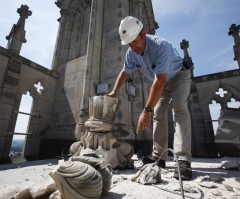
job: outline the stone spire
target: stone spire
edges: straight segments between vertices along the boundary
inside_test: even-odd
[[[19,54],[21,49],[22,43],[26,43],[25,34],[25,29],[24,31],[25,25],[25,21],[28,17],[32,15],[32,13],[27,5],[21,5],[21,7],[17,9],[18,14],[19,12],[20,17],[17,23],[18,24],[14,24],[8,36],[6,36],[7,41],[8,39],[7,49],[11,50],[18,54]]]
[[[231,36],[235,37],[234,38],[234,41],[235,45],[233,46],[234,52],[235,57],[234,58],[235,61],[238,61],[239,69],[240,67],[240,39],[239,35],[240,25],[236,26],[236,24],[232,24],[230,28],[229,29],[228,35]]]
[[[189,48],[189,41],[188,41],[184,39],[183,39],[181,43],[180,44],[181,49],[184,51],[184,55],[183,62],[184,67],[188,69],[191,69],[192,77],[193,75],[193,70],[192,72],[194,64],[192,61],[192,58],[190,57],[187,49]]]

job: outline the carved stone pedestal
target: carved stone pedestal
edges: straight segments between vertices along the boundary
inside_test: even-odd
[[[133,162],[131,158],[134,153],[134,149],[130,144],[123,142],[119,142],[111,136],[111,131],[113,127],[113,123],[117,113],[119,106],[119,101],[117,98],[113,98],[106,96],[94,96],[89,99],[89,118],[84,124],[87,129],[83,136],[82,135],[81,141],[75,143],[71,146],[70,151],[73,156],[81,156],[82,153],[85,153],[85,150],[91,149],[95,151],[97,155],[102,156],[105,165],[111,164],[112,168],[133,168]]]

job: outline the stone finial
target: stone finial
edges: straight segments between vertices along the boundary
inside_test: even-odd
[[[183,39],[181,43],[180,44],[181,49],[183,49],[184,53],[184,58],[185,58],[189,57],[188,53],[187,48],[189,48],[189,41],[188,41],[184,39]]]
[[[228,35],[231,36],[235,37],[234,38],[234,41],[235,45],[233,46],[235,58],[234,56],[234,59],[236,62],[237,60],[240,68],[240,39],[239,35],[240,25],[232,24],[229,29]]]
[[[228,35],[230,36],[234,36],[234,40],[236,36],[238,37],[238,41],[239,41],[239,37],[238,34],[240,29],[240,25],[237,26],[236,24],[232,24],[229,29]]]
[[[6,38],[8,41],[7,49],[13,50],[15,53],[19,54],[21,49],[22,43],[26,43],[25,34],[25,29],[24,31],[25,25],[25,21],[28,17],[32,15],[32,13],[27,5],[21,5],[21,7],[17,9],[18,14],[19,12],[20,17],[17,23],[18,24],[14,24],[8,36],[6,36]]]
[[[188,69],[193,69],[194,62],[193,64],[192,59],[190,56],[189,56],[187,48],[188,50],[189,46],[189,41],[188,41],[184,39],[183,39],[181,43],[180,44],[181,49],[184,51],[184,55],[183,62],[184,67]]]
[[[70,8],[70,10],[74,10],[78,12],[85,9],[87,7],[91,5],[91,1],[89,0],[79,0],[75,3],[77,3],[77,7],[74,7],[76,6]],[[67,7],[69,7],[68,3],[69,4],[67,1],[63,0],[57,0],[55,3],[57,7],[61,9],[68,10],[69,8]]]
[[[57,6],[58,7],[61,9],[63,5],[64,1],[65,0],[57,0],[55,3]]]

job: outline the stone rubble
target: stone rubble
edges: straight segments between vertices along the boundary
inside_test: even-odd
[[[221,168],[223,161],[227,161],[239,164],[239,159],[235,158],[207,159],[203,159],[193,158],[192,166],[193,170],[193,179],[189,181],[183,181],[184,193],[186,198],[209,198],[216,199],[220,198],[233,199],[240,199],[240,174],[239,170],[228,170]],[[41,166],[28,167],[21,165],[17,165],[15,169],[2,170],[0,164],[0,177],[3,181],[0,181],[0,199],[61,199],[61,194],[48,174],[56,169],[57,166],[48,162],[42,166],[41,171],[37,168]],[[161,169],[161,178],[160,182],[149,185],[144,185],[131,180],[131,177],[139,171],[137,168],[131,169],[114,169],[112,172],[112,179],[110,184],[108,184],[110,190],[103,193],[100,197],[101,199],[146,198],[151,199],[160,197],[165,198],[170,198],[174,199],[180,197],[179,181],[173,178],[173,171],[176,165],[172,159],[168,160],[166,169]],[[141,161],[134,155],[133,157],[135,165],[141,165]],[[12,180],[7,179],[13,176]],[[60,164],[65,161],[60,161]]]

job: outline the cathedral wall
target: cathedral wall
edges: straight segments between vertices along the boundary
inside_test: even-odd
[[[233,70],[220,73],[212,74],[199,77],[195,78],[197,92],[199,103],[194,112],[191,113],[193,124],[193,133],[204,141],[201,142],[205,145],[206,149],[204,156],[206,155],[211,157],[211,154],[217,153],[222,156],[224,155],[231,156],[236,156],[236,154],[239,154],[240,140],[239,142],[240,134],[236,132],[236,125],[240,120],[239,118],[235,118],[235,122],[231,120],[228,129],[229,135],[227,136],[220,142],[216,136],[217,132],[216,131],[214,135],[212,120],[209,105],[214,101],[220,105],[221,107],[220,111],[230,110],[234,112],[240,112],[240,107],[231,108],[228,104],[232,102],[232,99],[234,99],[236,103],[240,101],[240,90],[238,85],[240,85],[240,74],[239,70]],[[197,110],[202,116],[201,120],[195,120],[193,116],[197,114]],[[223,89],[224,92],[220,94],[218,89]],[[231,137],[239,138],[235,142]],[[213,146],[217,147],[215,153]],[[202,150],[202,153],[196,153],[203,155],[204,150]],[[218,128],[220,123],[218,118]],[[197,138],[195,140],[199,142]],[[202,134],[205,136],[200,136]]]
[[[8,159],[8,158],[13,136],[17,132],[14,132],[18,114],[22,114],[19,110],[22,96],[28,92],[33,99],[33,103],[30,115],[30,118],[27,129],[27,133],[24,151],[23,152],[25,156],[38,156],[39,150],[39,145],[41,138],[41,132],[50,125],[53,123],[53,111],[54,95],[56,83],[56,76],[49,70],[11,51],[1,47],[0,52],[1,72],[5,75],[1,77],[1,84],[0,107],[1,114],[0,121],[0,160]],[[36,88],[36,84],[40,84],[41,88]]]
[[[31,114],[41,117],[31,117],[28,127],[28,133],[23,154],[27,157],[49,158],[69,153],[69,148],[72,143],[80,139],[85,131],[84,123],[89,117],[88,103],[89,97],[98,95],[97,90],[99,84],[107,84],[108,90],[104,94],[112,90],[118,75],[122,68],[128,46],[121,46],[118,29],[121,19],[129,15],[139,18],[143,23],[147,33],[154,34],[157,27],[152,10],[151,0],[141,1],[137,0],[57,0],[56,4],[60,9],[61,17],[59,21],[59,30],[53,60],[52,71],[5,48],[0,47],[0,83],[1,87],[0,104],[0,160],[8,157],[20,103],[22,95],[29,91],[33,99],[33,104]],[[198,77],[193,77],[189,99],[189,108],[192,119],[192,156],[215,157],[217,153],[209,105],[213,100],[217,100],[223,108],[227,108],[227,104],[232,97],[240,102],[239,77],[239,70]],[[151,84],[143,75],[136,70],[121,89],[117,96],[121,100],[121,105],[114,122],[115,126],[112,133],[118,140],[125,140],[132,144],[137,152],[150,153],[152,145],[152,127],[137,136],[136,131],[138,119],[146,103]],[[173,116],[170,103],[169,114],[169,143],[171,148],[174,132]],[[224,98],[217,97],[216,92],[220,87],[229,92]],[[33,85],[39,82],[44,89],[39,91]],[[131,93],[128,89],[130,87],[135,89],[135,94]]]

